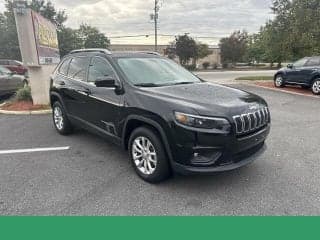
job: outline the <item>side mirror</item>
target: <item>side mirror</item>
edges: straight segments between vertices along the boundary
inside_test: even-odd
[[[287,67],[288,68],[292,69],[293,68],[293,64],[288,64]]]
[[[108,76],[106,77],[101,77],[97,78],[95,82],[94,83],[96,86],[97,87],[114,88],[117,88],[116,81],[113,76]]]

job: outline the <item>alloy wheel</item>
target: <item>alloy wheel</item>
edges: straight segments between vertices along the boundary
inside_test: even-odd
[[[278,76],[276,79],[275,83],[277,87],[281,87],[283,84],[283,80],[282,76]]]
[[[312,88],[313,93],[318,94],[320,93],[320,80],[317,80],[313,83]]]
[[[146,175],[150,175],[153,174],[156,169],[157,163],[157,155],[156,150],[152,143],[148,138],[140,136],[136,138],[133,142],[132,147],[132,155],[135,165],[140,172]]]
[[[60,107],[56,106],[54,109],[53,113],[54,115],[54,121],[55,125],[57,128],[57,129],[61,131],[63,129],[63,125],[64,123],[62,111]]]

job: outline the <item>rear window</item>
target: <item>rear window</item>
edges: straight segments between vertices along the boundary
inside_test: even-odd
[[[89,58],[85,57],[76,57],[72,59],[69,65],[68,76],[69,77],[78,80],[82,81],[86,81],[87,70],[89,63]]]

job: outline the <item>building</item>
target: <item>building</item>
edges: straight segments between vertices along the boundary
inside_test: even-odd
[[[204,58],[197,61],[197,67],[201,69],[204,66],[202,65],[205,61],[209,63],[211,67],[220,66],[221,64],[221,59],[220,48],[217,46],[209,46],[209,49],[212,53],[208,56]],[[154,45],[131,44],[130,44],[115,44],[110,46],[110,50],[113,51],[154,51]],[[158,52],[163,55],[166,55],[166,49],[170,46],[168,45],[158,45]]]
[[[111,51],[151,51],[151,52],[155,51],[155,49],[154,45],[130,44],[114,44],[109,47]],[[165,55],[165,49],[169,46],[167,45],[158,45],[158,52],[163,55]]]
[[[219,47],[217,46],[209,46],[209,49],[212,53],[206,57],[197,61],[197,67],[201,69],[202,68],[203,68],[202,64],[205,62],[211,63],[210,64],[210,66],[214,68],[219,67],[221,64],[221,52]]]

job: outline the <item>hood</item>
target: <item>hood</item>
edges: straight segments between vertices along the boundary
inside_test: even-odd
[[[152,88],[147,88],[143,89],[154,97],[161,98],[165,101],[169,101],[182,107],[192,108],[196,112],[201,115],[214,116],[226,116],[227,113],[232,116],[235,115],[253,111],[261,107],[266,106],[266,102],[260,97],[256,95],[240,90],[224,86],[208,83],[196,83],[198,84],[181,85]],[[178,111],[180,109],[174,109]]]

